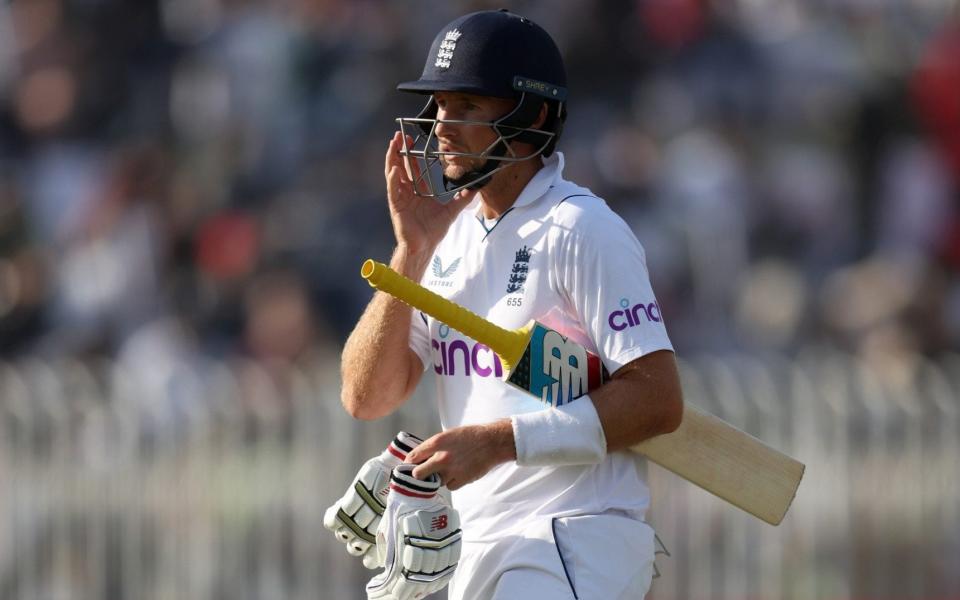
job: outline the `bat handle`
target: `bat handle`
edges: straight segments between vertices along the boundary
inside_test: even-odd
[[[401,275],[383,263],[368,259],[362,264],[361,275],[372,287],[385,292],[457,330],[471,338],[489,347],[501,357],[508,371],[522,355],[526,342],[526,336],[521,332],[511,331],[498,326],[445,298],[434,293],[415,282]]]

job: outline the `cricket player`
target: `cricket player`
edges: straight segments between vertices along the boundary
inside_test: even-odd
[[[384,455],[416,466],[395,477],[389,489],[441,508],[437,478],[450,490],[462,532],[457,552],[431,559],[431,569],[450,575],[449,598],[470,600],[539,598],[636,599],[646,596],[653,574],[654,532],[644,519],[650,504],[644,459],[626,449],[648,438],[673,431],[681,423],[683,404],[677,368],[662,313],[651,287],[643,248],[625,223],[596,194],[563,178],[564,156],[556,149],[566,115],[567,78],[560,52],[548,33],[528,19],[504,10],[469,13],[443,28],[432,44],[420,79],[397,86],[401,91],[424,95],[427,104],[418,117],[398,119],[400,129],[389,142],[385,160],[387,199],[396,242],[391,268],[503,327],[514,330],[535,319],[600,355],[611,380],[588,394],[561,406],[550,406],[500,380],[505,367],[490,349],[378,291],[347,341],[342,357],[342,405],[357,419],[379,419],[402,407],[426,371],[434,374],[442,432],[422,440],[399,436]],[[368,592],[370,597],[421,597],[407,564],[380,577],[404,579],[405,592]],[[398,534],[378,541],[398,557],[407,536]],[[560,374],[568,357],[562,347],[553,349],[551,369]],[[448,522],[434,513],[430,520],[408,521],[403,528]],[[354,534],[341,527],[345,541]],[[388,509],[382,519],[397,519]]]

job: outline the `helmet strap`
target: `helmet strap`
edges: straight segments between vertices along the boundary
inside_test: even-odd
[[[543,98],[523,92],[515,108],[505,116],[497,121],[494,128],[503,138],[539,145],[543,141],[535,131],[524,131],[511,136],[499,128],[506,127],[520,129],[530,128],[536,121],[544,102]]]

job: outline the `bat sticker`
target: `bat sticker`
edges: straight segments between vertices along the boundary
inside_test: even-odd
[[[510,375],[508,382],[530,393],[549,406],[561,406],[585,394],[591,389],[599,386],[608,376],[599,358],[588,353],[583,347],[557,332],[536,323],[532,329],[528,347],[521,358],[516,368]]]

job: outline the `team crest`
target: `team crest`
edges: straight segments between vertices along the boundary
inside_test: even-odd
[[[445,34],[444,39],[441,43],[438,51],[435,66],[439,68],[446,69],[450,67],[456,45],[462,34],[458,29],[453,29]]]
[[[529,269],[529,263],[532,252],[526,245],[515,253],[515,260],[510,275],[507,287],[507,293],[510,294],[523,292]]]

